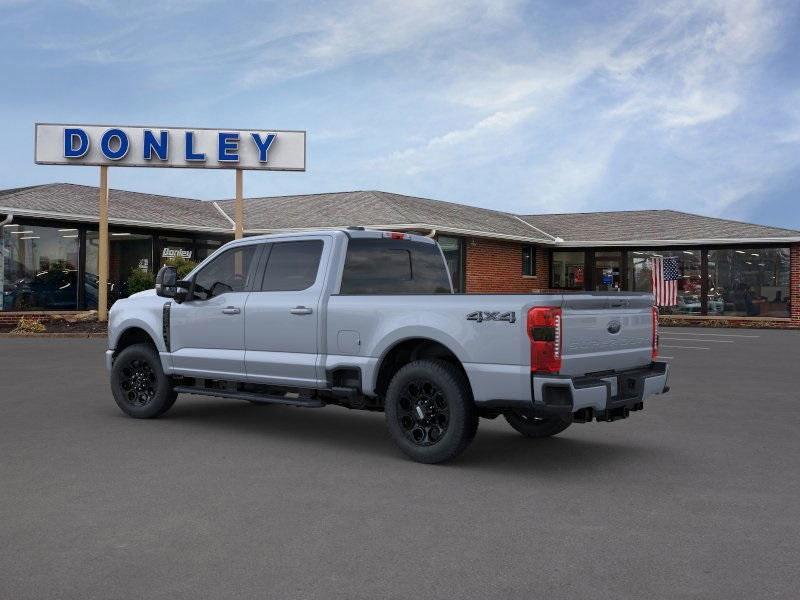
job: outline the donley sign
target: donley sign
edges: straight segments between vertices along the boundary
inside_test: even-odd
[[[252,130],[123,126],[78,125],[37,123],[35,127],[35,160],[36,164],[99,166],[120,166],[245,169],[250,170],[305,171],[306,143],[305,131]]]

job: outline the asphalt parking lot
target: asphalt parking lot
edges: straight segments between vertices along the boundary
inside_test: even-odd
[[[426,466],[407,461],[388,439],[382,416],[332,407],[320,410],[256,405],[231,400],[181,397],[168,415],[152,422],[125,418],[111,399],[102,360],[104,340],[0,340],[0,599],[33,598],[281,598],[666,598],[796,598],[800,579],[800,372],[800,332],[663,328],[663,351],[673,365],[672,392],[623,422],[575,425],[556,438],[532,442],[516,433],[501,419],[482,422],[475,442],[455,464]]]

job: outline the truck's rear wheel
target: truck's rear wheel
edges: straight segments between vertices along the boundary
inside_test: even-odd
[[[111,374],[111,386],[115,401],[121,410],[129,416],[137,418],[153,418],[161,415],[171,408],[177,397],[170,380],[163,372],[159,356],[149,344],[134,344],[121,351],[114,361]]]
[[[477,429],[478,417],[468,386],[461,372],[447,362],[436,360],[419,360],[410,363],[399,369],[390,382],[386,395],[385,414],[388,428],[395,442],[405,454],[416,461],[424,463],[437,463],[449,460],[461,453],[473,439]]]
[[[521,411],[513,410],[508,410],[503,413],[506,420],[515,430],[527,437],[536,438],[540,438],[549,437],[560,433],[569,427],[573,423],[572,415],[566,416],[560,416],[556,415],[544,417],[534,417]]]

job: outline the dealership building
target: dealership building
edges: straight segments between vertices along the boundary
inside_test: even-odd
[[[356,225],[389,230],[417,232],[437,238],[444,252],[458,293],[526,293],[545,290],[651,291],[650,257],[676,257],[679,269],[678,305],[661,309],[670,320],[777,327],[800,327],[800,232],[667,210],[522,215],[378,191],[359,191],[245,199],[245,235],[320,228],[337,228]],[[56,183],[0,191],[0,241],[2,256],[0,263],[0,319],[15,317],[20,312],[46,313],[93,309],[98,303],[98,187]],[[234,200],[208,201],[111,189],[109,203],[110,244],[109,295],[111,302],[127,295],[127,281],[134,270],[155,272],[166,258],[180,256],[198,262],[234,237]]]

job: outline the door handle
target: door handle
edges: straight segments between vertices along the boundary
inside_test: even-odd
[[[228,315],[233,315],[240,314],[241,310],[237,307],[229,306],[222,309],[222,313]]]
[[[294,315],[305,315],[312,314],[313,310],[310,308],[303,306],[299,306],[290,309],[289,312]]]

